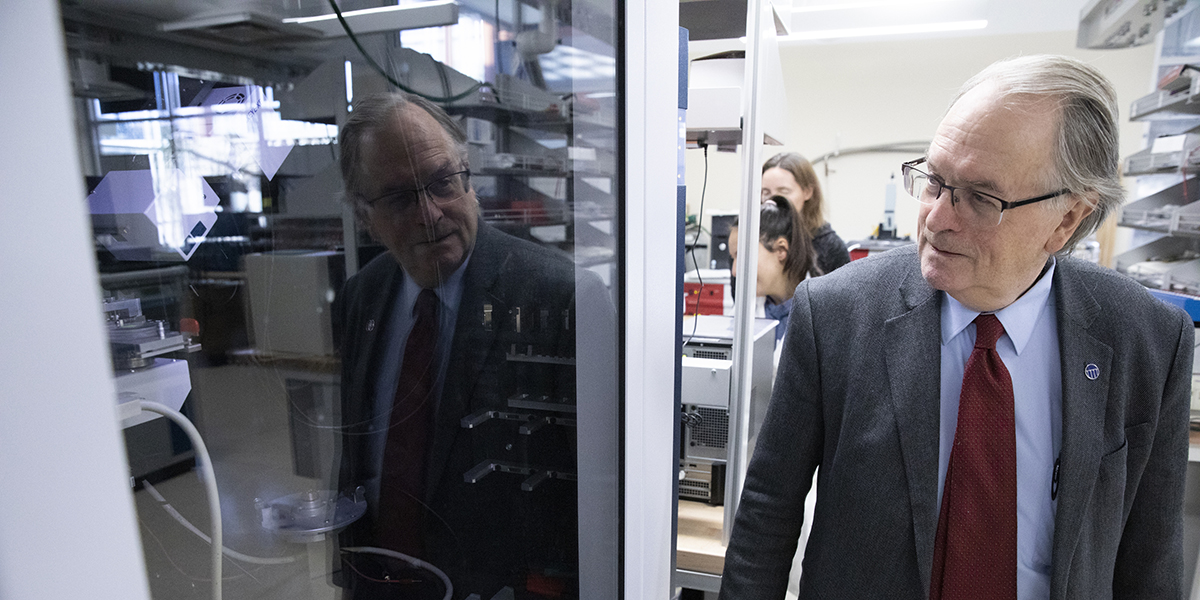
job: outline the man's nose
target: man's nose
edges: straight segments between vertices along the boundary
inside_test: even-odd
[[[943,188],[940,195],[930,204],[926,204],[925,228],[933,231],[956,230],[961,226],[952,198],[952,190]]]
[[[436,223],[443,215],[441,208],[430,193],[424,190],[420,190],[417,195],[418,201],[417,205],[423,223],[430,226]]]

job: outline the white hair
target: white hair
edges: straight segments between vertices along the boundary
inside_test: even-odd
[[[1061,252],[1070,252],[1078,241],[1094,232],[1123,202],[1124,190],[1120,180],[1118,134],[1119,112],[1114,87],[1099,70],[1077,59],[1055,55],[1033,55],[1010,58],[992,64],[966,82],[952,101],[951,106],[970,90],[984,82],[994,82],[1002,99],[1010,99],[1023,104],[1044,99],[1052,101],[1059,115],[1057,137],[1049,183],[1053,190],[1066,189],[1071,193],[1051,201],[1061,210],[1073,195],[1093,208],[1064,246]]]

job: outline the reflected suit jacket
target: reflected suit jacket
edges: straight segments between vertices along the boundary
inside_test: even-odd
[[[937,503],[940,393],[940,295],[922,277],[915,245],[852,263],[830,275],[804,281],[797,289],[772,400],[749,469],[727,554],[720,598],[727,600],[784,598],[790,564],[797,542],[813,472],[820,466],[815,514],[803,561],[800,599],[928,599],[939,507]],[[1182,502],[1188,447],[1188,418],[1194,334],[1192,321],[1181,311],[1162,303],[1124,275],[1076,259],[1059,258],[1053,280],[1061,357],[1063,422],[1058,496],[1052,545],[1051,598],[1085,600],[1112,598],[1182,599]],[[1088,364],[1100,367],[1097,380],[1084,376]]]
[[[508,235],[480,220],[476,242],[463,278],[463,286],[442,393],[433,418],[426,475],[425,556],[419,557],[444,570],[455,583],[455,598],[474,592],[487,598],[505,585],[520,590],[531,573],[575,568],[577,548],[576,492],[573,481],[550,479],[531,491],[521,491],[522,474],[491,472],[474,484],[463,476],[482,463],[494,461],[571,473],[575,471],[575,429],[549,425],[530,435],[517,432],[521,422],[492,418],[467,429],[462,419],[486,411],[512,410],[508,400],[519,393],[573,405],[575,367],[513,360],[512,354],[570,357],[574,351],[574,265],[565,255]],[[370,433],[388,427],[388,414],[375,414],[375,388],[392,308],[404,275],[395,258],[385,252],[347,281],[334,309],[342,363],[341,445],[338,489],[347,491],[380,474],[370,472],[368,453]],[[374,546],[373,508],[338,537],[341,546]],[[555,411],[516,411],[541,417]]]

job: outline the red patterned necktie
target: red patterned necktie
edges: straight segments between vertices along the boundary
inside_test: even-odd
[[[414,322],[406,343],[392,409],[383,457],[378,510],[378,541],[382,546],[415,556],[422,554],[421,533],[424,521],[423,508],[428,442],[434,405],[433,389],[438,373],[438,362],[435,355],[438,333],[438,298],[432,290],[426,289],[421,291],[414,307]]]
[[[976,343],[965,368],[960,398],[957,427],[946,476],[935,542],[930,594],[930,600],[1014,600],[1017,596],[1016,558],[1017,543],[1016,460],[1013,388],[1011,378],[994,347],[1004,327],[993,314],[981,314],[976,319]]]

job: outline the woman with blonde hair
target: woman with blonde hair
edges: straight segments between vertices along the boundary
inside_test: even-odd
[[[843,241],[825,220],[823,214],[823,195],[815,172],[810,162],[798,153],[780,153],[767,160],[762,166],[762,198],[764,202],[774,196],[783,196],[794,206],[801,225],[810,238],[812,248],[820,274],[826,274],[850,261],[849,253]]]

